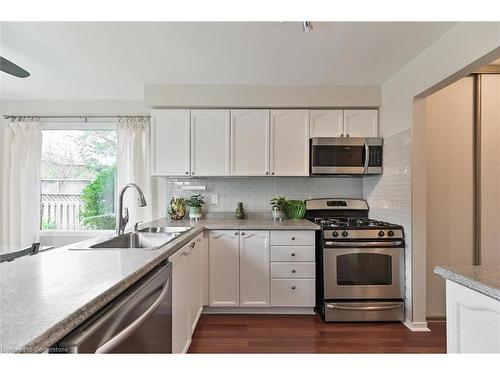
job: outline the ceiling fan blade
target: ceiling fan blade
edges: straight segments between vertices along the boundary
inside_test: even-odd
[[[20,78],[25,78],[30,76],[30,73],[17,65],[6,59],[2,57],[0,57],[0,70],[7,73]]]

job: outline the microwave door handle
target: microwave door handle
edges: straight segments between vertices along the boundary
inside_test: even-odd
[[[368,169],[370,156],[369,155],[369,146],[365,138],[364,143],[365,156],[364,160],[363,173],[367,173]]]
[[[95,354],[107,353],[123,342],[127,338],[133,333],[152,315],[162,302],[166,296],[169,290],[170,278],[168,278],[160,294],[153,304],[143,313],[139,317],[113,337],[109,340],[97,348]]]

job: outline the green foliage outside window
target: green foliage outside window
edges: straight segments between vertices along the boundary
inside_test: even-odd
[[[97,229],[104,230],[110,230],[115,229],[114,190],[116,171],[116,166],[101,168],[92,182],[83,189],[80,197],[82,202],[82,206],[80,210],[80,218],[85,229],[93,230]]]

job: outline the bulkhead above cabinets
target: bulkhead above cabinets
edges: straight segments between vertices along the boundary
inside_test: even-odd
[[[287,176],[309,176],[309,139],[313,137],[376,137],[378,133],[378,110],[368,109],[345,110],[341,109],[327,109],[317,110],[295,109],[156,109],[151,111],[151,159],[152,175],[159,176]]]

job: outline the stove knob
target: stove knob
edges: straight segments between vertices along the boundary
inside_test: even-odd
[[[393,237],[395,233],[393,232],[395,231],[390,230],[387,232],[388,236],[392,237],[392,235]]]
[[[343,231],[342,234],[343,237],[347,237],[348,236],[348,232],[347,231]]]
[[[338,237],[338,232],[337,231],[333,231],[332,234],[333,237]]]
[[[384,231],[379,231],[378,234],[379,237],[384,237],[385,235]]]

